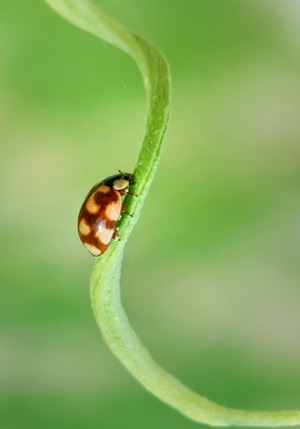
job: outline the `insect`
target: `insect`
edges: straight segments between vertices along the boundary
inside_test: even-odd
[[[128,191],[129,186],[133,183],[134,175],[129,173],[120,172],[118,174],[109,177],[94,186],[90,191],[84,201],[80,210],[78,218],[78,234],[83,244],[86,248],[93,256],[97,257],[104,253],[112,240],[117,237],[117,226],[122,213],[126,213],[122,198]]]

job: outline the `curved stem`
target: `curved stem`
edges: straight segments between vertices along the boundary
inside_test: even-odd
[[[97,259],[91,276],[90,289],[92,305],[97,322],[108,345],[123,364],[146,388],[160,399],[195,421],[212,425],[284,426],[300,424],[300,411],[261,412],[232,409],[219,405],[192,391],[158,365],[143,346],[129,323],[120,299],[120,277],[124,246],[138,218],[152,182],[159,160],[168,121],[170,100],[170,77],[168,67],[162,55],[152,44],[138,36],[129,32],[106,16],[88,0],[44,0],[52,7],[72,23],[85,30],[118,47],[132,56],[141,71],[148,100],[148,116],[144,139],[134,173],[136,183],[133,190],[139,198],[126,197],[126,207],[134,216],[121,218],[119,234],[122,238],[121,242],[111,244],[105,254]]]

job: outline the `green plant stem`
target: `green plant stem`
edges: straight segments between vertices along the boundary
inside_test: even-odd
[[[112,351],[145,388],[162,400],[188,417],[198,422],[219,426],[237,425],[244,426],[284,426],[300,424],[300,411],[289,411],[267,412],[232,409],[219,405],[192,391],[158,365],[143,346],[129,323],[120,299],[120,277],[124,246],[138,218],[154,177],[159,160],[168,121],[170,100],[170,77],[168,67],[162,55],[152,44],[118,25],[87,0],[45,0],[50,6],[72,23],[128,53],[136,62],[141,72],[148,99],[148,114],[144,139],[134,173],[136,183],[132,190],[139,198],[127,196],[125,202],[127,209],[134,215],[130,217],[123,217],[120,223],[120,242],[111,244],[105,254],[96,260],[91,278],[90,287],[92,306],[97,322],[106,341]]]

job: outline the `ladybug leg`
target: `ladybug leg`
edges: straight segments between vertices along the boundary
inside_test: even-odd
[[[116,241],[120,241],[121,240],[118,234],[118,232],[119,228],[117,227],[113,234],[112,239],[112,240]]]
[[[133,215],[126,210],[126,206],[123,204],[122,203],[122,208],[120,216],[120,219],[124,213],[126,216],[128,216],[132,217]]]
[[[138,197],[138,195],[132,192],[126,191],[126,195],[128,195],[132,197]]]

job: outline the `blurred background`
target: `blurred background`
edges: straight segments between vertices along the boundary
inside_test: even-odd
[[[189,386],[209,398],[228,406],[256,409],[300,408],[300,120],[300,2],[281,0],[226,0],[120,1],[94,0],[103,10],[132,30],[152,40],[165,54],[171,66],[173,81],[172,116],[161,163],[141,219],[127,246],[122,279],[123,302],[130,320],[144,343],[159,363]],[[126,429],[171,428],[190,429],[199,427],[150,395],[129,375],[104,344],[91,311],[88,287],[93,260],[80,243],[76,231],[77,214],[84,197],[93,184],[120,170],[133,171],[143,133],[146,112],[144,91],[138,69],[127,55],[72,26],[38,0],[19,1],[1,0],[0,35],[1,244],[0,361],[0,427],[4,429],[77,428]]]

